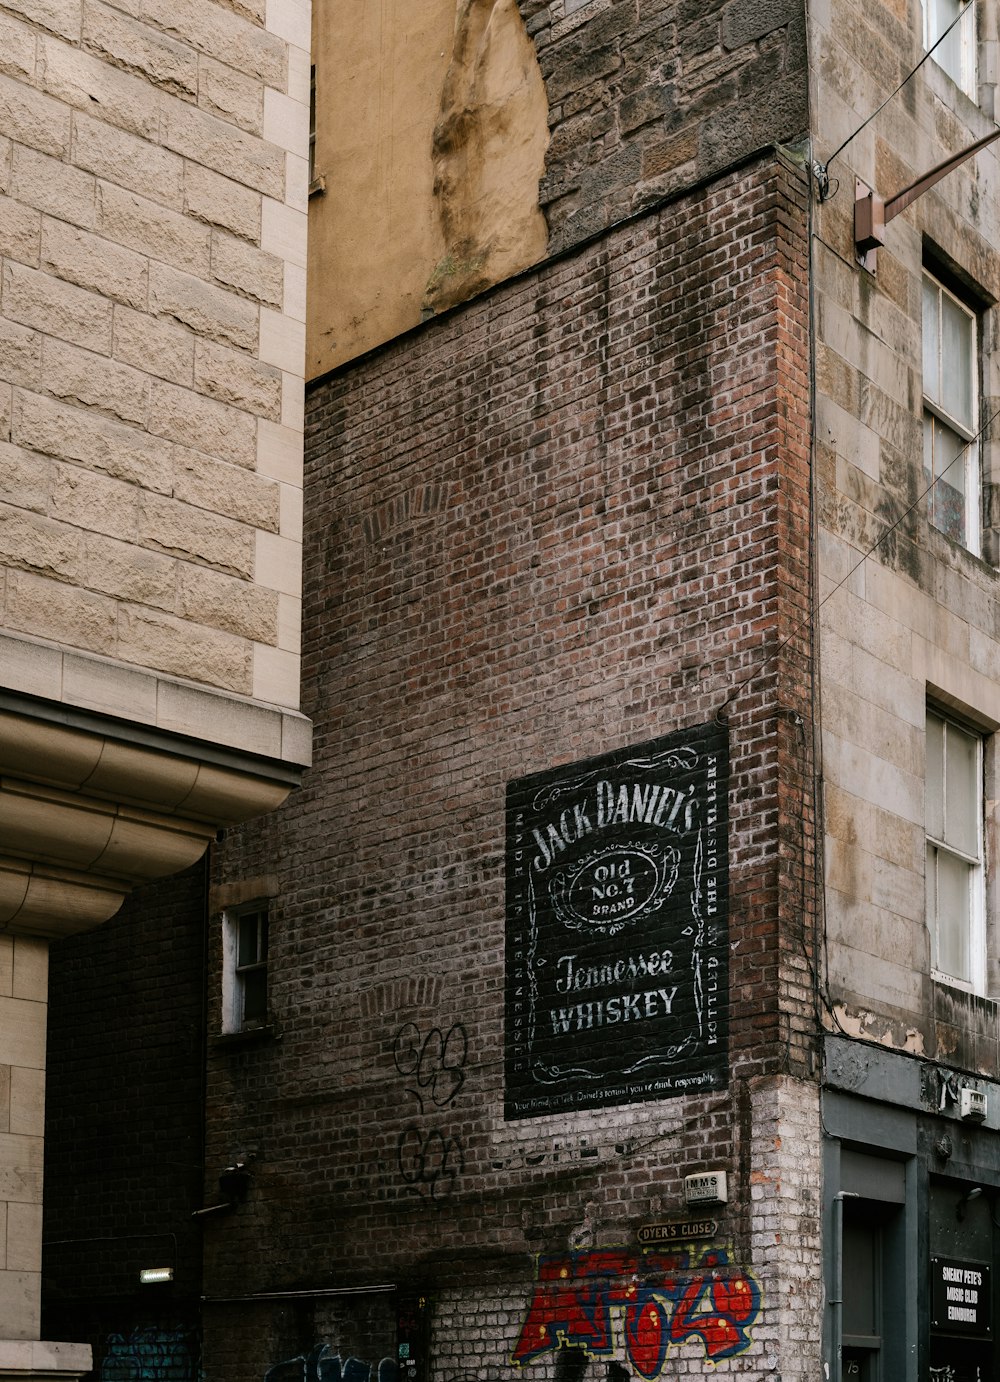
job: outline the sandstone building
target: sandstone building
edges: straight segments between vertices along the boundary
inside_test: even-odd
[[[0,12],[0,963],[0,1371],[6,1377],[77,1375],[90,1369],[89,1348],[42,1340],[40,1326],[43,1125],[48,942],[100,926],[136,885],[197,861],[219,829],[280,804],[309,762],[310,730],[298,707],[306,198],[308,179],[309,15],[303,0],[248,0],[234,5],[14,0]],[[141,958],[126,952],[120,978]]]
[[[286,805],[213,846],[208,872],[141,892],[118,927],[154,935],[165,909],[184,914],[189,964],[205,928],[204,1087],[184,1093],[185,1118],[204,1136],[200,1265],[191,1249],[186,1288],[207,1376],[305,1382],[715,1375],[898,1382],[995,1377],[1000,1098],[996,876],[996,450],[997,150],[987,145],[892,215],[894,196],[995,129],[996,9],[959,0],[671,4],[666,0],[416,0],[402,10],[315,6],[303,605],[303,709],[314,724],[314,764]],[[127,1330],[148,1376],[156,1359],[125,1290],[101,1304],[106,1367]],[[63,945],[61,1032],[77,1024],[77,989],[95,954],[89,941]],[[167,1231],[174,1208],[138,1213],[134,1186],[115,1209],[121,1234]],[[97,1299],[63,1270],[52,1312],[97,1318]],[[80,1221],[90,1213],[63,1183],[54,1202]],[[113,1118],[128,1102],[111,1090],[94,1105]],[[159,1297],[157,1329],[181,1301]]]

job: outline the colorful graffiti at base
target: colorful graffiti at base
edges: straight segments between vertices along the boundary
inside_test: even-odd
[[[319,1344],[308,1353],[277,1363],[264,1373],[264,1382],[398,1382],[398,1364],[394,1359],[386,1357],[376,1367],[353,1356],[344,1359],[327,1344]]]
[[[192,1382],[197,1372],[196,1353],[190,1333],[180,1329],[140,1328],[128,1335],[120,1334],[111,1335],[107,1340],[107,1351],[100,1368],[100,1382]]]
[[[620,1321],[625,1357],[642,1379],[658,1378],[671,1347],[698,1340],[708,1360],[714,1363],[744,1352],[752,1342],[749,1332],[761,1310],[761,1291],[752,1274],[733,1266],[725,1248],[713,1247],[702,1251],[634,1252],[627,1250],[582,1251],[558,1257],[539,1259],[537,1284],[511,1361],[520,1366],[564,1344],[583,1349],[593,1357],[607,1358],[622,1350],[615,1337],[615,1323]]]

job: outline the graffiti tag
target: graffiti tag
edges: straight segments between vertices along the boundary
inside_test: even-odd
[[[394,1358],[383,1358],[376,1368],[367,1362],[352,1356],[344,1359],[328,1345],[321,1344],[314,1347],[309,1353],[279,1362],[264,1372],[264,1382],[398,1382],[398,1367]]]
[[[444,1109],[453,1103],[465,1081],[464,1069],[468,1054],[468,1035],[461,1023],[453,1023],[446,1033],[436,1026],[423,1036],[416,1023],[408,1022],[396,1032],[392,1057],[397,1071],[409,1081],[405,1091],[415,1098],[419,1115],[425,1115],[425,1097],[434,1108]],[[402,1131],[397,1142],[397,1167],[407,1193],[438,1203],[453,1191],[458,1176],[464,1171],[464,1152],[460,1140],[436,1127],[425,1130],[412,1123]]]
[[[415,1081],[416,1088],[408,1087],[406,1091],[416,1098],[420,1112],[424,1112],[423,1090],[436,1107],[446,1107],[458,1094],[464,1082],[464,1069],[468,1052],[468,1040],[464,1026],[454,1023],[445,1035],[440,1028],[434,1028],[422,1038],[418,1027],[412,1022],[401,1027],[396,1035],[393,1054],[396,1068],[404,1077]]]
[[[101,1365],[100,1376],[101,1382],[188,1382],[195,1376],[195,1359],[188,1334],[181,1330],[160,1330],[147,1328],[134,1330],[129,1336],[118,1334],[111,1335],[107,1341],[107,1352]]]
[[[410,1125],[400,1135],[397,1146],[397,1163],[408,1193],[428,1197],[434,1202],[451,1193],[458,1177],[464,1170],[464,1156],[461,1144],[457,1138],[447,1137],[436,1128],[424,1135],[416,1125]]]
[[[731,1265],[726,1249],[714,1247],[699,1254],[686,1250],[669,1253],[636,1253],[626,1250],[584,1251],[539,1261],[538,1280],[511,1362],[521,1365],[564,1344],[582,1348],[593,1357],[610,1357],[615,1345],[614,1322],[621,1321],[626,1358],[642,1379],[655,1379],[662,1372],[670,1346],[699,1341],[708,1360],[714,1363],[745,1351],[752,1342],[749,1331],[760,1313],[762,1292],[752,1275]]]

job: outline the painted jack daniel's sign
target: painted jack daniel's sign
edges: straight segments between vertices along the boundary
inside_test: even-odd
[[[725,730],[711,723],[636,747],[508,784],[507,802],[506,1118],[519,1118],[561,1110],[628,1103],[720,1087],[727,1076],[727,740]]]

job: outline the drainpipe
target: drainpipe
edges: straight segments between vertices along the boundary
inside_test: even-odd
[[[837,1380],[842,1377],[842,1330],[843,1308],[843,1202],[845,1198],[860,1198],[856,1192],[840,1191],[833,1198],[833,1291],[830,1301],[832,1320],[832,1346],[834,1353]]]

